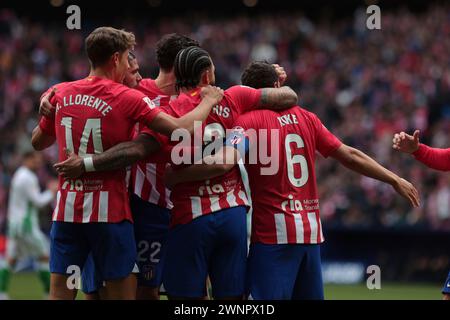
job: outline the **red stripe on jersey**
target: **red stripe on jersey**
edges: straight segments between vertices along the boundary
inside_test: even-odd
[[[304,243],[306,244],[310,244],[311,242],[311,227],[309,222],[307,213],[305,212],[301,214],[302,222],[303,222],[304,238]]]
[[[55,209],[55,212],[57,209],[57,211],[53,218],[53,221],[63,221],[64,219],[64,206],[66,199],[67,194],[64,192],[59,191],[60,195],[60,199],[58,205]]]
[[[168,205],[166,201],[166,190],[167,190],[163,182],[163,178],[165,171],[166,164],[156,163],[155,187],[159,194],[159,198],[157,202],[157,205],[164,208]]]
[[[288,243],[292,243],[296,241],[297,232],[295,224],[294,216],[289,214],[285,214],[284,217],[285,217],[287,238]]]
[[[77,192],[75,197],[74,206],[74,212],[81,212],[81,214],[74,214],[74,221],[72,222],[78,223],[82,223],[83,221],[83,215],[84,211],[83,209],[84,201],[84,197],[85,193],[83,193]]]
[[[144,175],[143,178],[144,178],[141,193],[141,198],[147,201],[150,201],[151,196],[152,186],[149,182],[149,177],[151,173],[149,172],[148,167],[149,163],[148,162],[145,166],[141,166],[140,168]]]
[[[248,206],[248,202],[246,193],[245,192],[242,187],[242,181],[240,186],[236,186],[234,190],[234,193],[236,197],[238,205],[241,206]]]
[[[99,214],[99,193],[95,193],[93,197],[94,198],[93,207],[92,205],[92,210],[91,221],[94,222],[98,222]]]
[[[219,202],[220,209],[221,208],[226,208],[230,207],[226,197],[220,197]]]
[[[317,212],[315,212],[316,216],[317,227],[318,231],[316,232],[318,233],[317,238],[317,243],[321,243],[323,242],[322,231],[320,216],[321,215]]]

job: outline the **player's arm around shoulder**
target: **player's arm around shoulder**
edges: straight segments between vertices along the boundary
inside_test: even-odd
[[[245,132],[242,128],[235,127],[226,137],[224,144],[220,150],[214,154],[203,157],[201,160],[186,168],[175,171],[171,169],[166,170],[165,179],[165,185],[172,189],[176,184],[192,181],[201,181],[221,176],[230,171],[249,150],[249,140]]]
[[[279,109],[285,109],[290,108],[298,104],[298,95],[294,90],[287,86],[284,86],[279,88],[265,88],[261,89],[261,97],[258,105],[260,108]]]
[[[55,170],[64,178],[74,179],[79,177],[86,172],[103,171],[109,171],[121,169],[134,164],[138,161],[145,159],[160,148],[160,142],[151,135],[140,133],[134,140],[123,142],[112,147],[100,154],[96,154],[90,157],[82,158],[72,152],[67,153],[67,159],[54,165]]]
[[[221,176],[231,170],[236,164],[239,156],[237,150],[228,146],[224,146],[214,155],[204,157],[203,159],[183,169],[177,170],[173,170],[172,167],[168,167],[165,173],[164,181],[166,186],[171,189],[178,184],[195,181],[201,181],[215,178]]]
[[[201,93],[202,99],[201,103],[190,112],[179,118],[174,117],[164,112],[160,112],[147,126],[152,130],[170,137],[173,131],[179,129],[183,129],[188,130],[190,134],[193,134],[195,121],[203,122],[208,116],[212,108],[222,100],[224,93],[222,89],[212,86],[207,86],[202,88]]]
[[[259,108],[266,108],[275,110],[280,109],[285,109],[290,108],[298,104],[298,96],[296,92],[288,86],[284,85],[287,79],[287,74],[283,67],[277,64],[272,64],[278,77],[277,83],[274,83],[274,87],[266,88],[261,89],[261,97],[259,103]]]

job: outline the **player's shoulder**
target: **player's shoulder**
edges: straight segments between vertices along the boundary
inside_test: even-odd
[[[150,78],[145,78],[140,81],[138,85],[135,89],[143,93],[148,96],[152,99],[156,98],[159,95],[163,94],[162,92],[156,84],[155,80]]]
[[[155,80],[150,78],[145,78],[141,80],[138,85],[137,88],[141,88],[140,87],[144,88],[148,90],[157,91],[159,91],[159,89],[156,84]]]
[[[79,82],[79,80],[75,80],[77,81],[67,81],[54,84],[50,86],[50,89],[56,89],[55,93],[57,93],[61,91],[63,91],[68,88]]]
[[[247,92],[255,90],[257,90],[253,88],[248,86],[240,85],[234,85],[225,90],[224,91],[224,95],[227,96],[232,96],[236,94],[246,93]]]
[[[146,95],[140,91],[136,89],[128,87],[122,84],[116,83],[110,88],[111,94],[112,92],[115,97],[116,95],[118,99],[128,101],[134,101],[143,99]]]
[[[305,108],[301,106],[298,106],[295,111],[295,112],[303,117],[307,120],[312,120],[316,121],[319,120],[318,116],[313,112],[308,110]]]

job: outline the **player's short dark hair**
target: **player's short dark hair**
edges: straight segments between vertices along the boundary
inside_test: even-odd
[[[176,78],[176,87],[178,91],[181,88],[193,88],[199,85],[202,73],[207,69],[212,66],[212,62],[209,53],[205,50],[199,47],[191,46],[180,51],[176,56],[174,64],[174,71]]]
[[[128,49],[132,49],[135,44],[135,37],[133,33],[111,27],[99,27],[89,34],[85,41],[86,52],[93,68],[100,66],[106,63],[114,53],[118,52],[121,53]]]
[[[171,33],[163,36],[156,44],[156,55],[157,61],[161,69],[165,71],[169,71],[173,68],[175,59],[179,51],[188,47],[194,46],[199,47],[199,43],[197,41],[186,36],[175,33]]]
[[[257,89],[262,88],[267,88],[274,87],[274,83],[278,80],[278,76],[274,67],[274,66],[266,61],[254,61],[249,64],[244,71],[241,77],[241,83],[246,86],[252,87]]]

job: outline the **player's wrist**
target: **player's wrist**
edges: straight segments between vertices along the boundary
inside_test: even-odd
[[[417,143],[417,145],[413,146],[411,154],[415,155],[419,150],[421,145],[420,143]]]
[[[82,164],[82,168],[84,172],[95,172],[96,170],[94,166],[93,159],[92,155],[87,157],[83,158]]]

